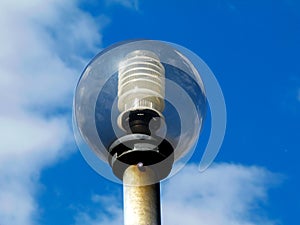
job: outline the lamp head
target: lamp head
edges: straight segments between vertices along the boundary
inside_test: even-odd
[[[110,179],[114,180],[105,165],[109,164],[117,177],[122,178],[122,173],[129,165],[141,163],[153,167],[157,172],[159,180],[167,177],[172,168],[176,170],[173,163],[185,161],[190,157],[195,147],[202,128],[206,110],[206,99],[204,87],[200,76],[200,72],[194,62],[189,59],[190,51],[180,46],[171,43],[149,40],[139,40],[119,43],[99,53],[86,67],[79,81],[75,92],[73,117],[75,136],[81,152],[91,166],[100,174]]]

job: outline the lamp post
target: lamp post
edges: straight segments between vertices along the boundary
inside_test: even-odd
[[[124,201],[124,225],[155,225],[160,224],[160,181],[167,178],[172,171],[178,170],[174,164],[176,162],[183,162],[191,156],[197,142],[202,126],[206,110],[206,98],[204,88],[199,71],[193,60],[189,59],[190,52],[185,48],[171,43],[149,40],[137,40],[116,44],[98,54],[86,67],[78,83],[75,94],[73,115],[74,129],[77,142],[84,157],[97,172],[110,179],[114,179],[100,161],[104,162],[111,167],[114,175],[123,183]]]

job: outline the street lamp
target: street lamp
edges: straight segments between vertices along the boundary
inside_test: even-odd
[[[86,67],[78,83],[75,94],[73,115],[74,129],[77,142],[83,155],[90,165],[99,173],[109,179],[114,180],[104,164],[111,167],[114,175],[124,184],[124,221],[126,225],[160,224],[160,197],[159,182],[178,170],[191,155],[196,145],[202,126],[206,110],[206,99],[204,87],[196,63],[190,56],[191,52],[183,47],[171,43],[149,40],[136,40],[116,44],[100,52]]]

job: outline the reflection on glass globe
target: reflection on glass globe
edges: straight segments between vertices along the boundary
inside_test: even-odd
[[[194,65],[198,64],[190,59],[191,52],[184,48],[171,43],[149,40],[137,40],[117,44],[99,53],[86,67],[79,81],[75,92],[73,116],[74,131],[77,143],[82,154],[88,163],[101,175],[111,180],[118,182],[114,175],[121,179],[123,170],[130,164],[142,163],[144,165],[153,166],[159,175],[158,180],[167,177],[170,173],[174,173],[184,165],[191,156],[197,143],[202,127],[206,111],[206,99],[204,87],[201,78],[201,69]],[[110,166],[114,168],[112,173]]]

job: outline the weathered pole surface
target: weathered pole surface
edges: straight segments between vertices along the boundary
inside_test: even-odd
[[[160,206],[160,183],[153,183],[156,179],[155,173],[148,167],[141,165],[132,165],[127,168],[124,173],[123,178],[124,207],[124,225],[161,225]]]

